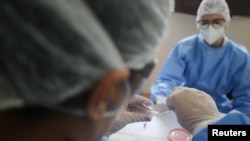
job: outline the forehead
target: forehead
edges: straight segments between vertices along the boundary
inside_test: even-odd
[[[205,14],[207,15],[203,15],[200,20],[209,20],[210,21],[216,19],[224,19],[224,17],[222,15],[218,14]]]

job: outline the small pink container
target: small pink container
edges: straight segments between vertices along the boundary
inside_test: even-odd
[[[167,136],[167,137],[169,140],[170,141],[190,141],[192,140],[192,136],[189,132],[184,129],[180,128],[177,128],[173,129],[170,131],[169,132]]]

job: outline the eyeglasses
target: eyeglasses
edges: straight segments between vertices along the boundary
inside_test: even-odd
[[[143,82],[143,80],[147,78],[149,76],[153,69],[156,63],[156,61],[155,59],[146,64],[145,67],[142,69],[137,70],[131,69],[130,68],[130,73],[129,80],[125,80],[123,83],[115,87],[123,87],[119,89],[121,93],[124,93],[125,95],[125,101],[126,105],[128,101],[133,95],[135,90],[136,91],[137,91]],[[77,116],[86,116],[86,112],[83,108],[83,104],[82,99],[83,98],[79,97],[78,98],[72,101],[71,102],[69,105],[53,105],[49,106],[47,105],[49,109],[53,109],[60,112],[69,114]],[[114,106],[115,109],[111,109],[105,113],[104,113],[103,117],[105,118],[109,117],[114,116],[118,113],[120,109],[118,108],[117,110],[117,106]],[[113,105],[120,105],[120,102],[118,101]],[[73,106],[72,104],[73,102]]]
[[[137,68],[137,70],[133,69],[130,69],[130,75],[129,80],[131,87],[131,91],[133,94],[139,90],[143,83],[145,79],[147,79],[151,73],[155,66],[157,61],[158,60],[154,59],[150,61],[145,65],[145,67],[143,68],[138,70]]]
[[[134,69],[130,69],[130,72],[133,73],[139,74],[142,78],[148,78],[155,66],[157,61],[155,60],[157,59],[154,59],[150,61],[144,66],[144,68],[138,70]]]
[[[214,28],[219,28],[224,26],[225,20],[226,19],[215,19],[211,21],[205,20],[201,20],[197,22],[198,24],[198,28],[203,29],[209,28],[207,27],[211,24]]]

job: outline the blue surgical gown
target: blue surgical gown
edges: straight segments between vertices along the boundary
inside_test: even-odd
[[[227,113],[234,109],[238,110],[250,116],[250,59],[249,54],[246,48],[242,45],[231,40],[226,37],[225,38],[223,46],[219,48],[211,48],[205,43],[200,35],[193,35],[182,40],[178,42],[171,52],[160,72],[157,79],[151,88],[151,100],[155,101],[157,95],[168,96],[176,86],[183,86],[195,88],[203,91],[211,95],[215,101],[217,105],[220,112]],[[233,100],[229,100],[225,94],[231,92]]]
[[[233,110],[221,119],[214,123],[214,125],[250,125],[250,119],[243,114],[235,110]],[[208,129],[207,127],[201,130],[196,134],[193,136],[192,141],[208,141]]]

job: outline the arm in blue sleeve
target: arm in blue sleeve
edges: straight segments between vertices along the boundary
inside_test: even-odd
[[[232,99],[233,108],[241,112],[246,114],[249,118],[250,116],[250,80],[249,82],[250,74],[250,60],[248,56],[248,60],[246,64],[241,68],[239,70],[233,78],[233,90],[232,95],[233,101]]]
[[[170,54],[163,67],[162,67],[157,79],[151,87],[151,95],[150,99],[153,101],[156,101],[156,95],[161,95],[167,97],[172,91],[176,86],[182,85],[185,81],[184,75],[185,65],[184,57],[179,50],[178,44]]]
[[[232,111],[222,118],[214,123],[213,125],[250,125],[250,120],[247,116],[240,112],[236,110],[234,110]],[[208,141],[208,129],[207,127],[200,130],[201,131],[194,135],[193,136],[192,141]]]

